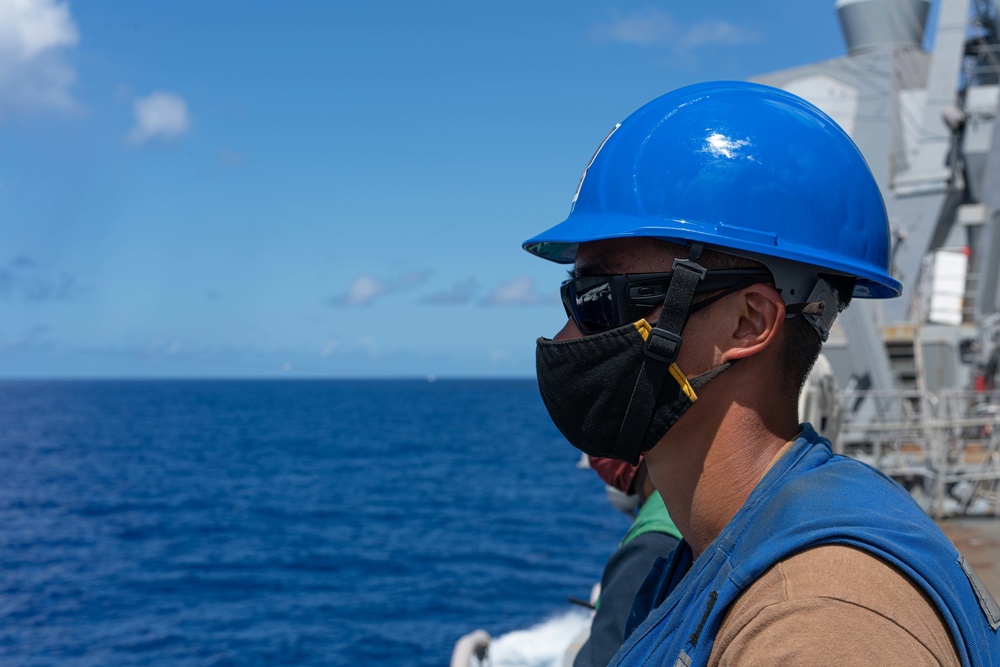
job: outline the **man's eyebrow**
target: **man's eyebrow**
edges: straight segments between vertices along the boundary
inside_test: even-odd
[[[602,258],[595,258],[581,262],[577,261],[573,272],[574,276],[591,275],[611,275],[621,273]]]

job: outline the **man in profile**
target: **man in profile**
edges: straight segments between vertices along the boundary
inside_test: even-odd
[[[537,369],[540,392],[554,422],[570,442],[589,455],[635,462],[644,455],[650,476],[684,538],[669,560],[659,560],[636,597],[616,665],[897,664],[996,664],[1000,659],[1000,609],[961,555],[903,489],[873,468],[831,453],[829,442],[797,419],[797,397],[837,314],[854,298],[891,298],[899,295],[901,285],[889,275],[889,231],[883,199],[863,157],[845,132],[815,107],[784,91],[748,82],[712,82],[676,90],[643,106],[611,131],[583,173],[568,219],[525,243],[526,250],[549,260],[576,265],[561,291],[569,321],[553,339],[538,341]]]

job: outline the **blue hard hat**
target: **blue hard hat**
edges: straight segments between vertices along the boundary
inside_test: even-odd
[[[522,244],[527,251],[560,264],[574,262],[577,243],[625,237],[650,237],[683,244],[694,243],[758,260],[771,268],[775,263],[803,274],[831,273],[857,277],[854,297],[886,298],[900,295],[901,284],[890,276],[890,234],[885,206],[878,187],[863,156],[848,135],[827,115],[803,99],[776,88],[748,82],[725,81],[703,83],[677,89],[644,105],[615,128],[598,149],[582,178],[568,219]]]

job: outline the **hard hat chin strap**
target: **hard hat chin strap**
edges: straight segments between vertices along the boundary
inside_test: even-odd
[[[644,345],[644,360],[636,381],[619,433],[612,458],[629,461],[635,466],[643,449],[644,439],[665,379],[669,373],[670,366],[676,361],[682,342],[681,334],[688,319],[697,286],[706,275],[707,269],[698,264],[703,248],[703,244],[693,243],[686,259],[675,259],[672,266],[673,274],[656,326],[651,329]]]

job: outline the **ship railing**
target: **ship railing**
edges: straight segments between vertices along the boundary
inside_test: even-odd
[[[842,421],[834,443],[835,451],[861,460],[881,470],[904,486],[932,516],[983,515],[1000,516],[1000,392],[940,391],[878,391],[850,390],[841,393]]]

